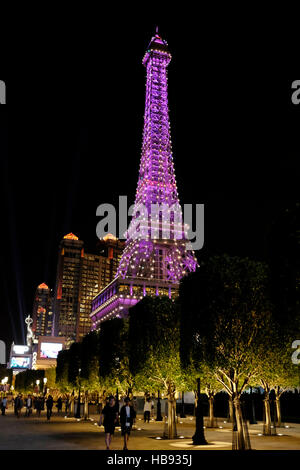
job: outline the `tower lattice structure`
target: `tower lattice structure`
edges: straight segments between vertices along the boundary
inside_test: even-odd
[[[167,68],[171,58],[167,44],[157,32],[151,40],[143,59],[143,64],[147,70],[146,91],[142,151],[134,209],[134,216],[127,232],[127,240],[117,273],[121,278],[134,278],[164,281],[176,284],[188,272],[195,271],[197,262],[193,252],[186,249],[187,239],[187,228],[182,222],[182,213],[179,201],[173,161],[168,102],[168,85]],[[141,205],[147,210],[139,210]]]
[[[133,215],[129,226],[124,250],[114,279],[93,298],[91,312],[92,330],[99,329],[101,322],[117,317],[127,317],[130,308],[147,295],[166,295],[172,298],[178,294],[179,281],[186,273],[196,270],[197,262],[193,251],[187,249],[188,240],[187,229],[182,220],[182,211],[179,201],[174,169],[171,141],[168,102],[167,68],[171,58],[167,44],[157,32],[151,40],[143,60],[147,72],[146,93],[142,152]]]

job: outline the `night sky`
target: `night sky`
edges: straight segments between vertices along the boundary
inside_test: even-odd
[[[67,37],[63,43],[54,38],[43,45],[43,51],[21,45],[15,75],[1,77],[7,81],[8,101],[0,130],[2,208],[3,212],[1,263],[1,324],[0,339],[21,343],[25,340],[22,319],[31,312],[35,288],[43,281],[54,289],[58,246],[63,235],[72,231],[94,250],[96,239],[96,207],[102,203],[117,203],[119,195],[128,195],[129,203],[133,203],[137,183],[142,137],[145,87],[145,70],[140,61],[155,30],[156,22],[141,22],[120,25],[102,24],[86,38],[80,34]],[[242,56],[233,36],[224,37],[216,43],[202,32],[201,27],[158,21],[161,35],[168,43],[173,58],[169,66],[169,101],[174,160],[180,199],[181,203],[205,203],[205,252],[249,256],[264,260],[267,248],[267,235],[271,223],[281,210],[299,199],[299,108],[291,104],[291,82],[298,77],[283,78],[269,53],[266,59],[266,47],[242,37],[245,45]]]

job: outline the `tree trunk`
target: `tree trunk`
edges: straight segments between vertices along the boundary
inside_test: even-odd
[[[231,396],[229,396],[228,400],[229,412],[229,416],[228,418],[229,422],[233,423],[234,419],[233,413],[234,415],[233,405],[233,401]]]
[[[214,427],[214,406],[213,408],[214,402],[214,398],[211,394],[211,396],[209,396],[209,427]]]
[[[271,435],[271,418],[270,405],[269,396],[268,392],[266,392],[266,396],[264,400],[265,419],[264,428],[264,435]]]
[[[204,433],[204,427],[202,407],[201,399],[200,394],[201,390],[200,385],[200,378],[198,378],[197,381],[197,397],[196,418],[196,427],[194,435],[192,436],[193,444],[196,445],[206,445],[207,443]]]
[[[173,384],[168,384],[168,390],[167,394],[168,398],[167,423],[167,430],[164,431],[164,437],[168,438],[169,439],[173,439],[177,437],[176,420],[176,409],[175,388],[171,385]]]
[[[74,414],[74,397],[75,396],[71,397],[70,410],[70,415],[73,416]]]
[[[198,400],[197,395],[197,391],[194,391],[195,398],[194,403],[194,416],[196,416],[197,402]]]
[[[236,397],[234,400],[234,404],[235,414],[237,429],[237,445],[236,450],[246,450],[246,444],[244,432],[243,421],[240,399]]]
[[[163,419],[161,413],[161,406],[160,391],[158,390],[157,407],[157,414],[156,421],[162,421]]]
[[[281,409],[280,396],[276,396],[276,416],[277,418],[276,422],[277,426],[281,426],[282,422],[281,417]]]
[[[84,402],[84,419],[87,420],[88,418],[88,395],[86,392]]]
[[[172,398],[168,400],[168,437],[169,439],[173,439],[177,437],[176,424],[176,401]]]

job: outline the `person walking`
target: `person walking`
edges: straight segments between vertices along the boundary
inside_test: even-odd
[[[100,420],[99,425],[101,426],[103,421],[105,436],[106,449],[109,450],[110,448],[112,437],[114,434],[115,427],[118,419],[118,409],[116,405],[115,398],[110,395],[108,404],[105,405],[100,416]]]
[[[149,397],[148,397],[145,402],[144,407],[144,422],[145,424],[147,420],[148,424],[150,421],[151,403],[151,401]]]
[[[53,402],[53,397],[50,395],[49,395],[46,401],[47,415],[47,419],[49,422],[52,414]]]
[[[14,413],[16,417],[17,415],[17,410],[16,405],[18,396],[17,398],[17,396],[13,398]]]
[[[2,400],[1,404],[1,408],[2,416],[5,416],[5,412],[7,407],[7,399],[5,395],[4,398]]]
[[[23,398],[21,394],[19,394],[16,399],[15,404],[16,413],[18,418],[20,418],[21,414],[21,411],[24,405],[23,400]]]
[[[28,396],[25,402],[26,410],[25,416],[28,417],[32,414],[32,409],[33,403],[31,395],[28,395]]]
[[[130,434],[133,424],[134,419],[136,415],[133,406],[130,405],[130,398],[126,397],[124,401],[125,403],[122,407],[120,413],[121,434],[124,438],[124,446],[123,450],[128,450],[128,443]]]
[[[42,402],[41,397],[38,396],[36,399],[36,404],[35,404],[37,416],[40,417],[41,415],[42,406]]]
[[[138,408],[137,398],[138,397],[134,396],[132,401],[132,405],[135,413],[134,422],[133,420],[133,425],[135,425],[136,421],[137,410]]]
[[[57,414],[61,414],[60,413],[62,410],[62,399],[60,396],[57,400],[57,405],[56,403],[57,410]]]

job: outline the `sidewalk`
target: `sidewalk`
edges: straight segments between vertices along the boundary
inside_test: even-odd
[[[96,450],[105,449],[104,434],[104,428],[98,426],[99,415],[95,415],[86,420],[54,415],[48,423],[44,411],[39,419],[34,413],[29,419],[23,416],[19,419],[14,416],[13,411],[9,410],[6,417],[0,416],[0,430],[1,434],[0,449],[19,450]],[[183,419],[178,418],[177,431],[180,438],[173,440],[165,440],[161,438],[163,434],[163,422],[150,421],[150,423],[144,423],[142,417],[138,415],[135,428],[130,435],[129,449],[136,450],[216,450],[231,450],[232,436],[231,424],[218,419],[218,429],[204,429],[209,446],[192,446],[192,438],[195,428],[195,419],[191,417]],[[276,431],[283,436],[267,437],[258,435],[262,433],[262,423],[249,426],[249,431],[252,449],[261,450],[300,450],[300,424],[290,424],[288,428],[280,428]],[[120,429],[117,427],[111,446],[112,450],[122,450],[123,444]]]

